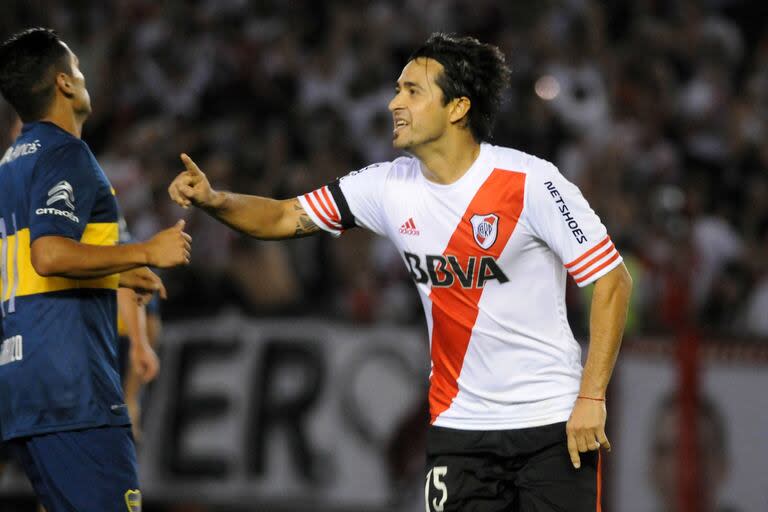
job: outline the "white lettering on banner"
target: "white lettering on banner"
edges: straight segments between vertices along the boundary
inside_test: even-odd
[[[3,340],[0,350],[0,366],[22,360],[23,356],[23,339],[21,335],[17,335]]]

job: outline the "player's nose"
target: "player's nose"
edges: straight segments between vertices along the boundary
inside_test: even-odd
[[[399,94],[396,94],[390,101],[388,105],[388,111],[393,112],[402,106],[400,101],[399,100]]]

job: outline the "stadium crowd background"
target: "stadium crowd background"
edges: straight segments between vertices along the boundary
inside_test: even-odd
[[[165,318],[207,314],[234,307],[253,315],[307,314],[365,323],[422,321],[421,309],[399,257],[387,243],[363,232],[348,233],[338,243],[325,236],[278,244],[241,239],[198,212],[184,212],[169,202],[165,188],[181,167],[177,154],[184,150],[196,159],[217,187],[279,197],[292,197],[369,163],[396,157],[390,145],[392,120],[386,109],[397,76],[409,53],[434,30],[464,32],[501,46],[513,70],[513,83],[493,140],[552,160],[582,191],[607,225],[630,268],[636,283],[629,333],[666,333],[688,318],[721,335],[768,335],[768,82],[768,37],[758,3],[738,0],[499,2],[494,0],[304,1],[201,0],[196,2],[143,0],[54,2],[33,0],[0,5],[0,26],[4,35],[31,25],[54,26],[79,56],[95,106],[83,135],[111,179],[135,237],[142,238],[186,215],[195,241],[192,268],[165,275],[171,297],[165,308]],[[574,288],[569,291],[574,328],[585,331],[587,298]],[[6,148],[14,114],[4,101],[0,107],[2,142]]]

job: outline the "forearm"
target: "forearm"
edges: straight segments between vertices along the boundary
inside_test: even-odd
[[[148,343],[146,332],[146,314],[145,307],[138,303],[135,292],[127,288],[118,288],[118,311],[121,319],[126,329],[127,334],[132,346]]]
[[[146,332],[149,344],[153,349],[156,348],[162,331],[162,322],[158,314],[147,314],[145,307],[146,322],[147,326]]]
[[[604,398],[617,358],[621,343],[632,286],[631,278],[623,264],[596,281],[592,302],[590,318],[590,340],[587,359],[584,369],[581,384],[580,395],[598,398]]]
[[[296,236],[296,229],[291,227],[284,213],[288,204],[296,199],[282,201],[258,196],[239,194],[228,192],[216,192],[212,201],[208,204],[201,207],[204,211],[231,228],[238,231],[259,239],[270,240],[290,238]]]
[[[146,265],[148,258],[142,244],[126,244],[111,246],[101,246],[85,244],[63,237],[53,236],[46,236],[35,240],[32,245],[32,263],[38,274],[48,277],[54,276],[81,279],[99,278]]]

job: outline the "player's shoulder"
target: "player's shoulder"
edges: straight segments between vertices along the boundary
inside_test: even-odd
[[[388,171],[388,178],[392,180],[403,181],[412,181],[421,177],[422,176],[419,161],[415,157],[405,156],[401,156],[390,162],[390,167]]]
[[[36,176],[41,177],[53,173],[54,175],[69,174],[74,171],[90,176],[97,172],[98,165],[92,153],[86,143],[79,139],[74,137],[65,138],[59,137],[48,142],[42,141],[34,172]]]
[[[44,172],[51,169],[62,168],[62,162],[77,162],[81,167],[83,163],[91,164],[92,155],[87,145],[81,140],[72,136],[67,137],[57,134],[47,137],[42,133],[40,138],[35,140],[38,147],[35,165],[37,172],[43,171]]]
[[[386,161],[374,163],[360,169],[353,171],[339,179],[342,181],[348,178],[363,179],[368,179],[373,181],[382,182],[393,180],[401,181],[417,175],[418,171],[418,166],[415,158],[402,156],[391,161]]]
[[[494,154],[496,167],[502,170],[525,173],[530,179],[551,179],[560,175],[559,171],[553,163],[545,159],[517,149],[503,146],[490,146],[491,150]]]
[[[40,157],[70,157],[81,158],[90,160],[91,154],[90,150],[85,142],[75,137],[69,138],[55,138],[48,141],[42,141],[40,149]]]

